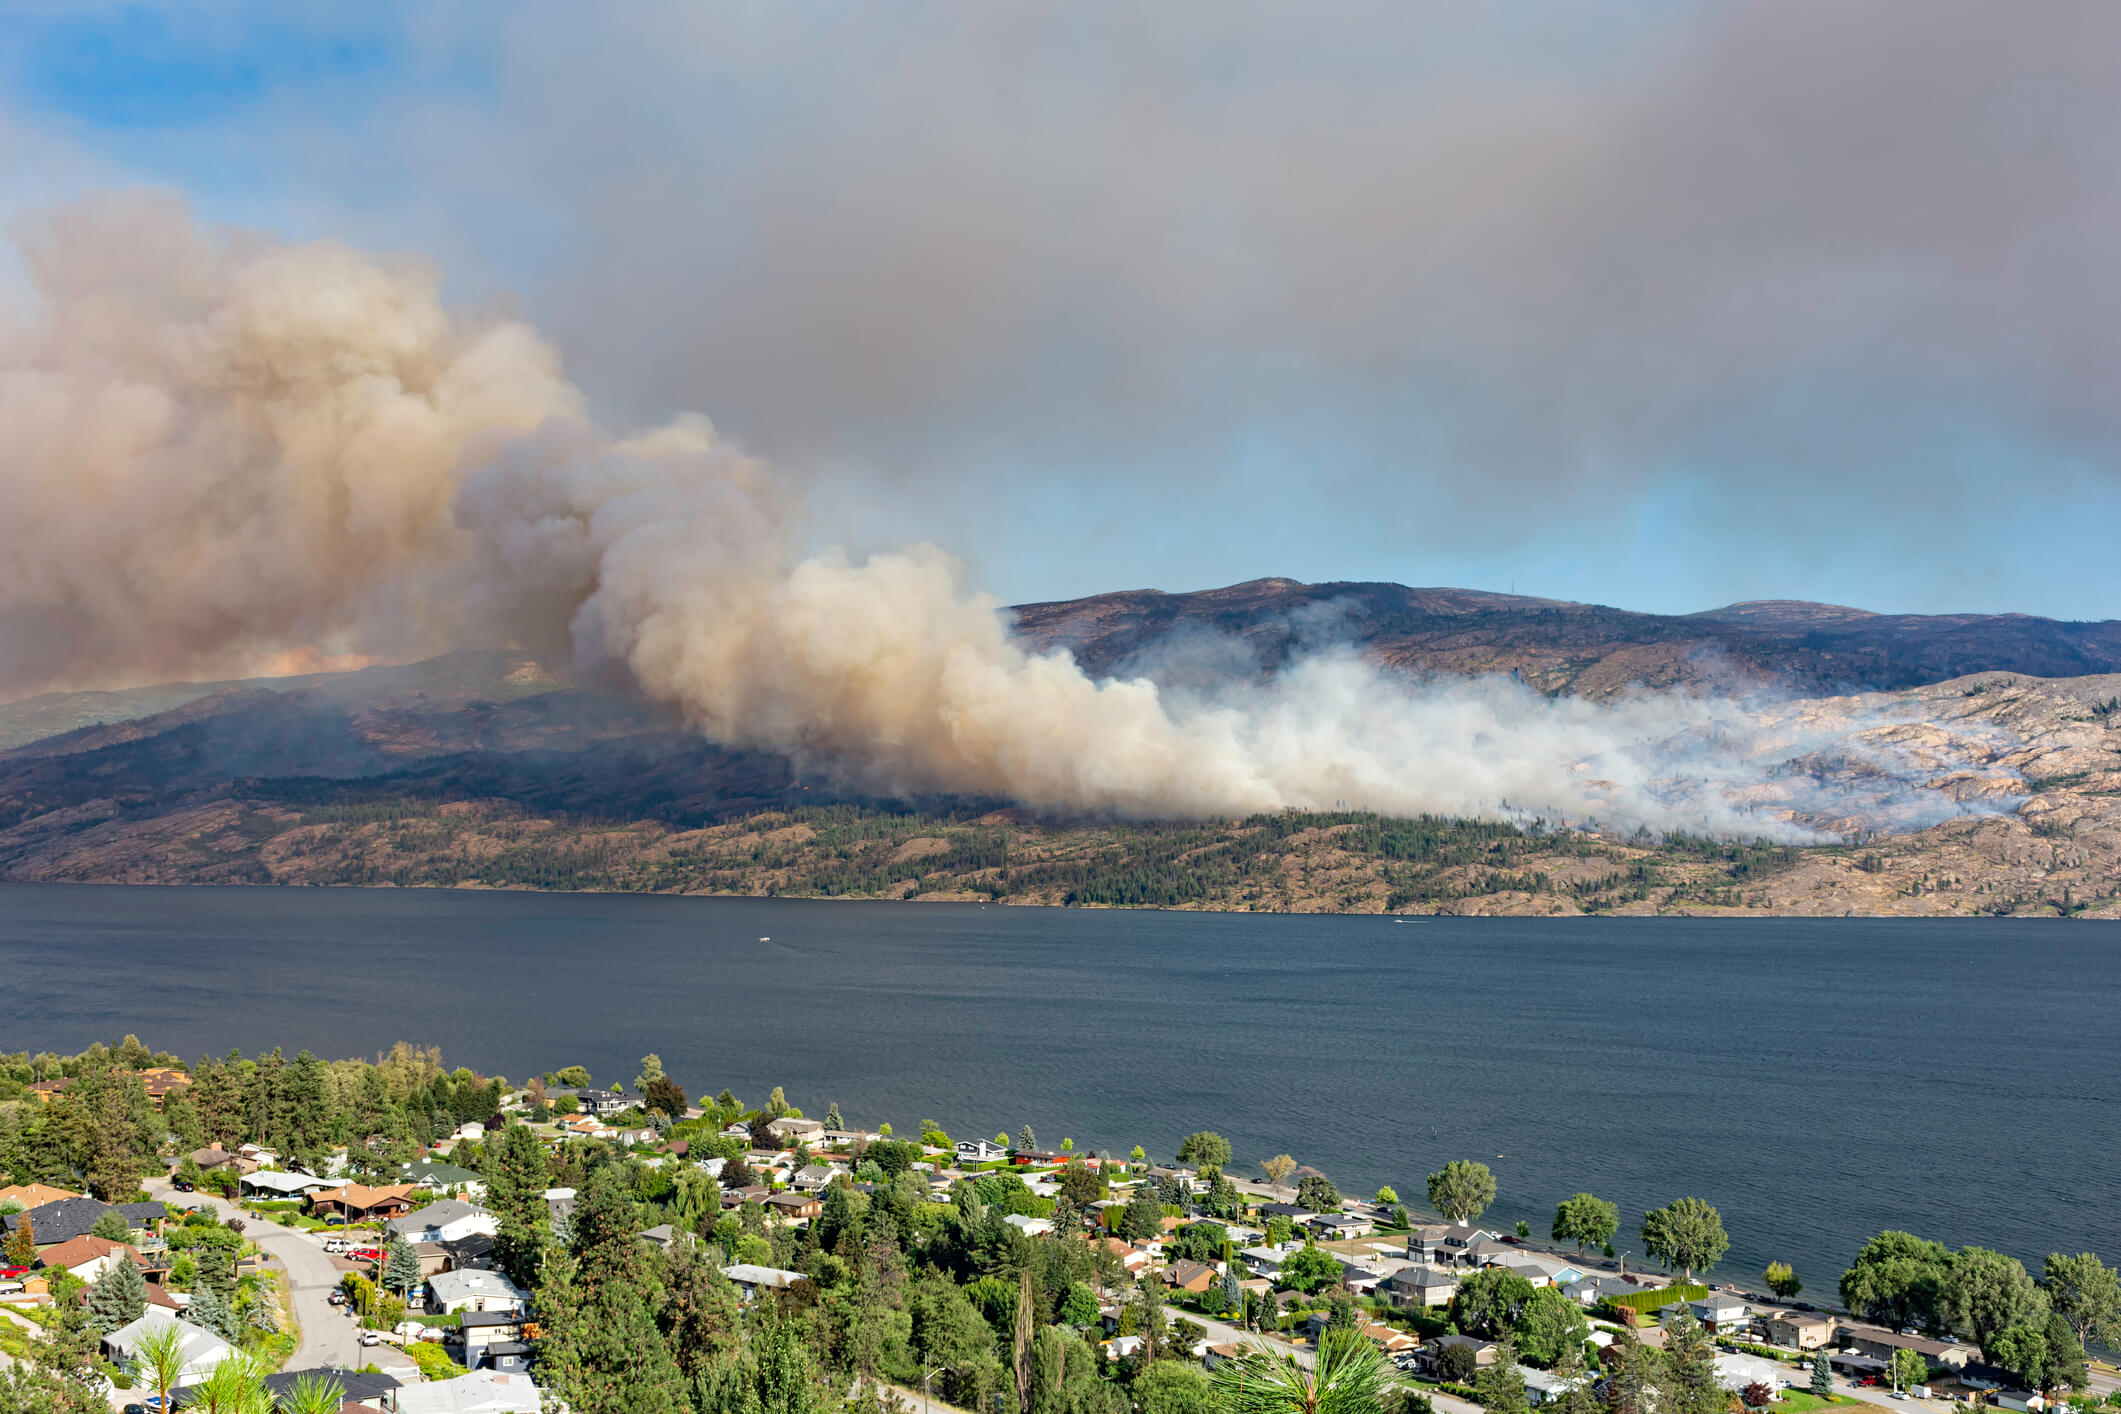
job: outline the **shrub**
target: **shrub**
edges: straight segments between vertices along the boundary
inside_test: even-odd
[[[465,1368],[457,1364],[444,1350],[440,1344],[431,1342],[415,1342],[406,1347],[407,1353],[428,1380],[445,1380],[466,1374]]]

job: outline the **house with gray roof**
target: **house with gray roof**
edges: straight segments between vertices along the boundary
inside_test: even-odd
[[[216,1334],[180,1319],[169,1311],[151,1306],[141,1317],[103,1337],[101,1343],[105,1355],[114,1363],[128,1370],[135,1369],[143,1346],[148,1338],[172,1327],[179,1333],[183,1358],[181,1383],[192,1383],[205,1379],[215,1367],[235,1353],[234,1346]]]
[[[496,1312],[519,1315],[527,1313],[531,1296],[499,1272],[477,1269],[461,1269],[440,1272],[428,1278],[431,1313],[454,1314],[460,1312]]]
[[[385,1223],[386,1235],[413,1243],[447,1243],[479,1234],[490,1236],[497,1234],[499,1223],[492,1213],[457,1199],[442,1199]]]

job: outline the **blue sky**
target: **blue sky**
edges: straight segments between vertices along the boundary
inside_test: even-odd
[[[2121,232],[2106,14],[2028,31],[1969,6],[1388,5],[1337,0],[1315,6],[1173,4],[1150,13],[1078,5],[10,6],[0,32],[0,200],[12,213],[97,187],[150,183],[185,193],[203,219],[432,257],[456,300],[521,310],[557,342],[603,418],[624,427],[692,408],[819,488],[817,538],[867,549],[932,537],[1006,600],[1131,587],[1192,588],[1266,575],[1452,584],[1683,612],[1746,598],[1806,597],[1895,611],[2020,610],[2075,618],[2121,617],[2121,559],[2104,551],[2117,515],[2121,301],[2106,264]]]

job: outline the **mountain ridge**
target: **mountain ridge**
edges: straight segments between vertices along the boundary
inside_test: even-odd
[[[587,680],[516,651],[464,652],[409,664],[295,678],[46,695],[0,708],[0,879],[124,882],[370,883],[782,893],[1207,907],[1424,911],[2121,912],[2121,625],[2068,626],[2030,618],[1915,619],[1773,600],[1738,606],[1736,624],[1462,591],[1263,580],[1188,595],[1133,591],[1017,609],[1020,638],[1033,650],[1068,647],[1095,673],[1272,674],[1303,651],[1350,643],[1382,665],[1416,675],[1509,671],[1551,693],[1615,694],[1636,685],[1776,690],[1762,698],[1792,723],[1857,722],[1877,746],[1931,774],[1924,788],[1974,811],[1904,835],[1867,835],[1859,819],[1829,824],[1844,843],[1777,849],[1444,821],[1410,826],[1358,815],[1156,824],[1046,818],[999,800],[870,800],[772,755],[718,747],[621,685]],[[1861,790],[1862,761],[1819,758],[1798,768]],[[2027,673],[2065,649],[2109,675]],[[1821,677],[1855,685],[1840,695],[1815,689]],[[1937,677],[1940,666],[1970,661],[1970,673]]]

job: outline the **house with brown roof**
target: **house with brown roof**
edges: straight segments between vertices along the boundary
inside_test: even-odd
[[[188,1073],[173,1067],[152,1067],[132,1073],[142,1081],[151,1104],[159,1110],[168,1095],[189,1086],[193,1082]]]
[[[1932,1362],[1963,1370],[1978,1354],[1974,1347],[1955,1341],[1939,1340],[1923,1336],[1905,1335],[1883,1327],[1844,1323],[1839,1326],[1839,1337],[1844,1350],[1852,1349],[1861,1355],[1888,1361],[1896,1349],[1910,1349]]]
[[[84,1233],[39,1252],[37,1262],[41,1268],[67,1270],[84,1281],[94,1282],[119,1260],[130,1260],[137,1266],[144,1265],[137,1250],[128,1244]]]
[[[1822,1349],[1831,1344],[1838,1324],[1834,1318],[1823,1314],[1792,1311],[1780,1311],[1764,1316],[1762,1323],[1769,1342],[1775,1345],[1802,1350]]]
[[[1165,1274],[1166,1280],[1172,1288],[1198,1294],[1206,1291],[1219,1280],[1219,1274],[1213,1266],[1190,1260],[1182,1260],[1171,1266]]]
[[[822,1215],[822,1200],[813,1194],[789,1192],[773,1192],[764,1200],[764,1204],[770,1212],[785,1220],[811,1219]]]
[[[379,1186],[348,1184],[343,1187],[317,1193],[310,1199],[312,1214],[341,1214],[351,1222],[393,1218],[409,1212],[413,1206],[410,1196],[414,1190],[410,1184]]]
[[[25,1185],[13,1185],[0,1189],[0,1204],[16,1203],[26,1210],[37,1208],[45,1204],[72,1198],[87,1197],[84,1193],[71,1191],[40,1183],[32,1183]]]

